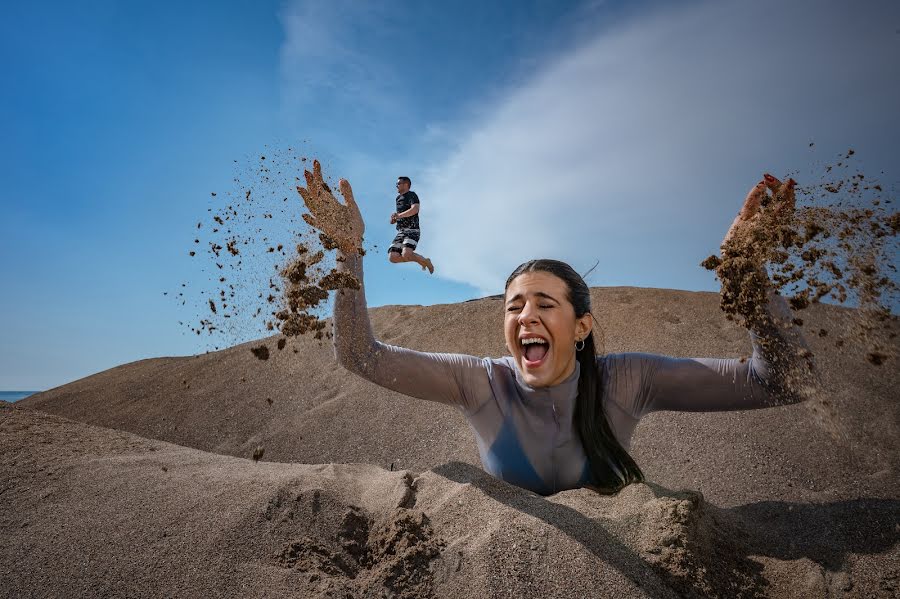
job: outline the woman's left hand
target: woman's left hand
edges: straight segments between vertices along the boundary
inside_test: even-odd
[[[727,232],[721,244],[723,249],[730,240],[740,232],[750,230],[759,221],[760,208],[768,192],[773,194],[774,204],[770,209],[774,209],[777,220],[787,219],[793,214],[795,199],[794,191],[795,181],[791,179],[784,183],[769,174],[765,174],[763,179],[752,188],[747,195],[740,211]]]

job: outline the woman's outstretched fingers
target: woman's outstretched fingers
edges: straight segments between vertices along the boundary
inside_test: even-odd
[[[317,205],[312,195],[308,189],[297,185],[296,189],[301,196],[308,210],[312,212],[316,210]]]
[[[318,182],[324,182],[322,174],[321,163],[316,159],[314,159],[313,164],[313,171],[315,177]]]
[[[318,176],[308,170],[304,170],[304,175],[307,185],[307,189],[317,200],[322,192],[320,183],[321,179],[321,175]]]
[[[327,182],[326,182],[322,173],[321,165],[318,160],[314,159],[313,164],[313,170],[314,178],[317,184],[319,189],[325,194],[331,195],[332,191],[330,187]]]
[[[339,184],[339,188],[341,193],[344,198],[346,204],[353,210],[358,211],[358,207],[356,203],[350,183],[345,179],[340,179]]]
[[[746,197],[739,215],[742,220],[748,220],[758,213],[762,199],[766,191],[766,181],[762,180],[751,188]]]
[[[317,203],[318,198],[317,187],[312,173],[308,170],[304,170],[304,177],[306,182],[305,193],[301,192],[307,205],[310,210],[314,210],[314,208]]]
[[[793,196],[794,194],[793,190],[796,184],[796,183],[791,177],[787,181],[780,185],[777,191],[778,194],[787,197],[788,195]]]
[[[785,183],[781,185],[775,195],[776,199],[776,212],[780,218],[786,217],[793,213],[795,205],[795,193],[794,189],[796,182],[790,177]]]
[[[766,193],[767,183],[765,179],[758,183],[749,191],[739,212],[723,239],[721,246],[724,249],[726,245],[731,240],[738,230],[748,225],[754,219],[758,216],[762,199]]]
[[[315,218],[311,215],[307,213],[303,213],[301,216],[304,221],[310,226],[318,230],[320,229],[319,225]]]

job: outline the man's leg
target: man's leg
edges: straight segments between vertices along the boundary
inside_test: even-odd
[[[398,232],[388,249],[388,258],[391,263],[399,263],[407,261],[402,258],[404,236],[403,232]]]
[[[404,246],[401,256],[401,261],[407,262],[409,261],[413,261],[419,264],[423,270],[427,270],[433,275],[434,269],[432,262],[427,258],[422,256],[414,251],[409,246]],[[393,251],[392,256],[396,254]],[[393,258],[390,259],[393,263]]]

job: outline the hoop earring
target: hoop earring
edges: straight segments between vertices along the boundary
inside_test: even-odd
[[[575,343],[575,347],[576,351],[580,351],[584,349],[585,345],[585,341],[582,339]]]

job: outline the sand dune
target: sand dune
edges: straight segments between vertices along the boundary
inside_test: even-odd
[[[900,375],[892,360],[880,367],[865,362],[863,346],[833,344],[852,316],[851,310],[817,305],[803,314],[823,381],[823,393],[807,404],[757,411],[720,414],[655,414],[640,423],[632,451],[650,481],[606,498],[582,489],[542,498],[495,480],[480,470],[473,439],[462,416],[446,406],[410,399],[382,390],[335,367],[331,346],[294,338],[279,352],[272,337],[268,361],[255,359],[248,344],[196,357],[155,359],[121,366],[2,408],[0,451],[3,467],[3,588],[8,596],[70,596],[69,592],[109,596],[513,596],[586,597],[619,596],[896,596],[900,587],[900,402],[896,401]],[[629,288],[592,290],[606,351],[645,351],[680,356],[738,356],[750,351],[745,332],[722,317],[716,294]],[[501,311],[496,299],[441,306],[380,308],[372,311],[376,334],[385,341],[419,349],[502,356]],[[262,462],[247,460],[259,444],[266,448]]]
[[[830,591],[855,590],[861,596],[891,590],[898,561],[897,500],[858,500],[824,503],[770,502],[728,509],[712,506],[694,491],[673,492],[654,484],[633,486],[614,497],[601,497],[588,490],[566,491],[547,500],[500,482],[470,465],[453,461],[420,473],[392,472],[367,464],[327,465],[261,463],[208,453],[75,422],[36,411],[3,406],[0,434],[5,506],[0,541],[5,559],[0,581],[7,597],[78,596],[454,597],[571,596],[672,597],[682,594],[725,597],[782,596],[821,597]]]

